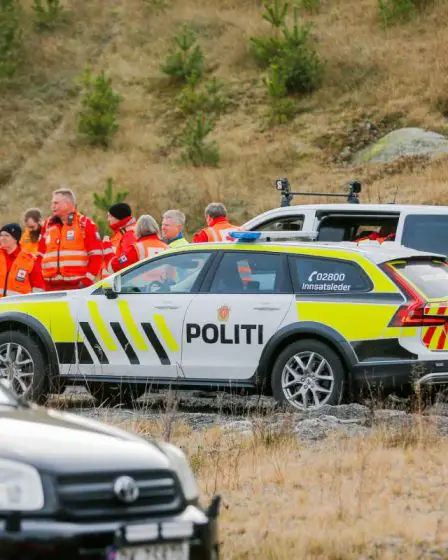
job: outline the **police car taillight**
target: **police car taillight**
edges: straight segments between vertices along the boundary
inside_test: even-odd
[[[413,287],[389,265],[387,264],[382,268],[394,281],[402,290],[407,298],[407,302],[399,308],[391,320],[389,327],[417,327],[438,326],[446,324],[448,317],[442,316],[426,315],[427,303]]]

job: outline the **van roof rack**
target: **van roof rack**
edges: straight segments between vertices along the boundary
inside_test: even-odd
[[[239,242],[263,242],[294,241],[313,241],[317,239],[317,232],[291,231],[280,232],[270,231],[234,231],[229,233],[229,237]]]
[[[285,207],[289,206],[295,195],[308,196],[316,196],[339,197],[346,198],[347,203],[359,204],[360,202],[359,194],[361,193],[362,187],[361,183],[357,180],[352,181],[348,183],[348,193],[329,193],[315,192],[317,193],[309,192],[292,192],[289,182],[287,178],[276,179],[275,185],[276,189],[281,193],[281,207]]]

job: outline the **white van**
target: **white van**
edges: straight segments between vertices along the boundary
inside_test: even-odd
[[[243,224],[244,229],[252,231],[299,231],[312,236],[318,241],[351,242],[358,240],[382,229],[395,232],[395,241],[387,241],[418,250],[448,255],[448,206],[391,204],[367,204],[335,203],[333,204],[309,204],[279,207],[260,214]]]

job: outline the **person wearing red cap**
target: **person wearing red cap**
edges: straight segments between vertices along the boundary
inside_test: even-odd
[[[112,232],[112,237],[106,236],[103,239],[103,254],[104,256],[102,274],[102,278],[109,276],[108,265],[113,257],[119,257],[137,242],[135,233],[137,221],[132,215],[131,207],[125,202],[113,204],[109,209],[107,219]]]
[[[4,226],[0,229],[0,297],[4,297],[44,291],[45,285],[40,266],[35,256],[23,250],[20,245],[22,230],[19,224],[11,223]]]

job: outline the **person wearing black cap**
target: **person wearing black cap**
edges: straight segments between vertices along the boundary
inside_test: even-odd
[[[45,285],[40,266],[35,256],[21,249],[20,242],[22,234],[22,230],[19,224],[15,223],[11,223],[4,226],[0,229],[0,297],[3,297],[44,291]]]
[[[136,230],[136,220],[132,215],[131,207],[125,201],[112,205],[109,209],[107,217],[109,225],[112,231],[112,237],[106,236],[103,239],[103,252],[104,258],[103,262],[102,277],[104,278],[108,276],[108,265],[112,258],[120,256],[136,243],[135,228]]]

